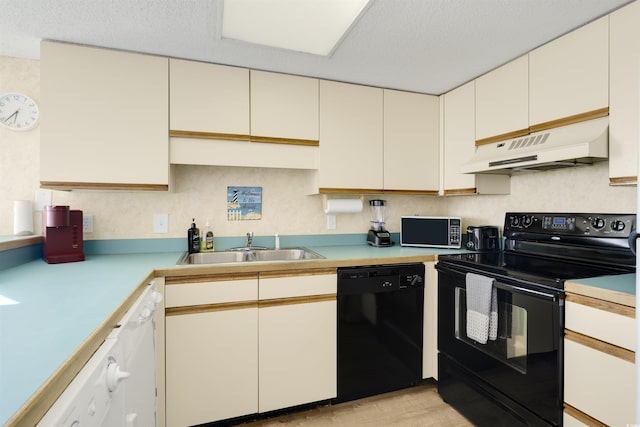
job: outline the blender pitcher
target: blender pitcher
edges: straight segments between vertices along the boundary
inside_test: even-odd
[[[387,208],[387,204],[386,200],[375,199],[369,201],[371,218],[370,222],[371,226],[367,236],[367,243],[372,246],[380,247],[391,246],[392,244],[390,233],[385,229],[385,225],[387,213],[386,208]]]

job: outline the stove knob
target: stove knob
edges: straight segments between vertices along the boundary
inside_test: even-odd
[[[623,231],[625,228],[625,224],[623,221],[619,220],[616,220],[611,223],[611,229],[614,231]]]
[[[526,228],[530,227],[533,223],[533,217],[531,216],[523,216],[522,221],[522,225]]]
[[[605,220],[601,218],[597,217],[592,220],[591,225],[596,229],[602,229],[605,225]]]
[[[521,221],[519,217],[515,216],[513,217],[511,217],[511,226],[514,227],[520,227],[521,225]]]

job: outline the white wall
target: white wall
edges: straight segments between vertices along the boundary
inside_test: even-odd
[[[305,194],[311,179],[310,172],[294,170],[188,166],[175,166],[173,170],[173,184],[171,193],[96,191],[53,192],[53,204],[67,204],[94,216],[94,233],[85,235],[85,239],[176,237],[184,236],[193,216],[201,228],[209,216],[215,234],[221,236],[238,236],[252,230],[256,235],[289,234],[362,233],[368,229],[369,213],[367,208],[360,214],[337,215],[337,230],[327,231],[321,196]],[[480,224],[502,225],[505,212],[510,210],[628,212],[635,212],[636,200],[635,187],[608,187],[608,162],[577,169],[568,169],[514,176],[511,181],[511,196],[461,196],[445,197],[407,196],[383,196],[390,204],[389,230],[399,232],[399,216],[404,215],[454,215],[463,217],[463,225]],[[39,128],[26,132],[14,132],[0,128],[0,235],[10,235],[13,231],[13,199],[32,199],[39,186]],[[40,61],[0,57],[0,93],[19,90],[39,101]],[[252,221],[228,221],[226,217],[226,188],[233,186],[263,186],[263,219]],[[169,213],[169,234],[152,234],[152,218],[154,213]],[[36,230],[41,226],[40,215],[34,214]]]

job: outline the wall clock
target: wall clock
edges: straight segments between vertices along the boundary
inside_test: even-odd
[[[39,116],[39,108],[36,102],[28,96],[20,93],[4,93],[0,95],[0,126],[8,128],[12,130],[23,131],[32,129],[38,124]]]

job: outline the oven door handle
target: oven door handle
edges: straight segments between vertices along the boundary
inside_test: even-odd
[[[513,285],[510,285],[499,282],[496,280],[494,283],[494,287],[505,290],[509,292],[516,292],[528,295],[533,297],[540,298],[556,302],[559,298],[559,294],[555,293],[549,293],[532,289],[525,288]]]

